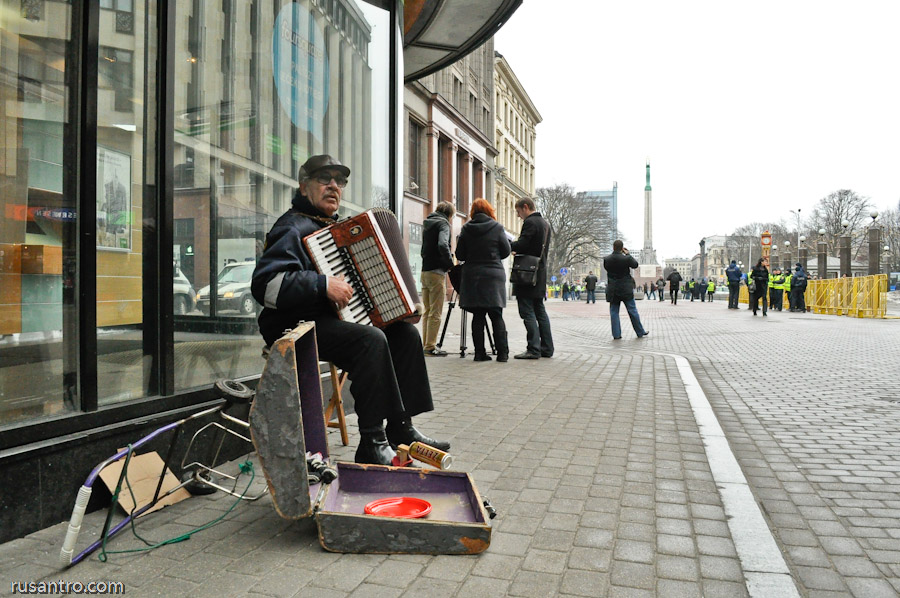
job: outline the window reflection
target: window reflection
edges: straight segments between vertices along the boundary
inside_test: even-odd
[[[176,319],[176,388],[202,386],[217,377],[240,377],[261,372],[260,339],[255,319],[259,307],[249,294],[249,276],[261,251],[266,232],[291,203],[299,167],[310,155],[330,152],[353,170],[340,212],[347,215],[388,203],[388,168],[389,12],[360,1],[326,0],[287,2],[280,0],[222,0],[214,6],[203,0],[180,3],[176,36],[174,257],[176,269],[184,279],[176,306],[185,316]],[[190,291],[194,290],[196,301],[191,306]]]
[[[58,414],[75,407],[73,395],[65,390],[71,382],[74,363],[64,360],[65,344],[74,342],[63,335],[64,296],[70,303],[73,295],[75,205],[73,195],[65,192],[64,169],[73,167],[64,149],[64,126],[70,106],[66,78],[74,67],[69,66],[71,9],[67,4],[23,2],[14,7],[4,3],[0,20],[0,55],[3,61],[3,76],[0,80],[0,103],[3,107],[0,131],[0,317],[0,427],[27,418]]]

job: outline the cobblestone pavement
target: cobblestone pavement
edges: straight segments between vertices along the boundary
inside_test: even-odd
[[[755,566],[740,550],[726,485],[714,480],[709,455],[719,461],[695,414],[676,355],[687,358],[763,515],[765,536],[777,542],[799,596],[900,596],[900,320],[864,320],[783,312],[754,317],[745,309],[727,311],[725,302],[637,302],[649,338],[636,339],[625,316],[622,341],[611,340],[607,303],[549,302],[557,354],[550,360],[477,363],[455,356],[428,359],[437,411],[416,418],[421,430],[453,441],[454,469],[469,471],[498,510],[490,549],[475,556],[342,555],[320,549],[313,523],[280,520],[268,499],[238,505],[223,521],[183,542],[138,555],[111,555],[105,564],[94,557],[62,573],[54,566],[66,527],[64,523],[0,546],[0,593],[7,593],[13,580],[121,581],[130,596],[492,596],[728,597],[781,595],[757,580]],[[139,527],[150,541],[173,537],[223,514],[234,501],[218,495],[190,499],[148,517]],[[505,312],[513,353],[524,349],[524,333],[513,302]],[[329,432],[334,458],[351,460],[356,438],[354,421],[350,447],[340,447],[336,429]],[[95,538],[102,524],[101,512],[87,517],[78,548]],[[457,349],[459,325],[456,309],[444,348]],[[110,544],[116,550],[141,544],[127,531]]]

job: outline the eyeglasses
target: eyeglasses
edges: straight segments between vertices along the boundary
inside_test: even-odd
[[[348,178],[344,176],[339,174],[335,175],[329,174],[320,174],[313,177],[319,184],[324,185],[329,185],[333,179],[339,188],[344,188],[348,183]]]

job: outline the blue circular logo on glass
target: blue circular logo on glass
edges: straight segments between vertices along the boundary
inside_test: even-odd
[[[309,9],[298,3],[289,3],[282,8],[275,22],[272,43],[273,74],[280,103],[294,125],[310,132],[319,140],[323,140],[323,121],[329,98],[329,68],[323,28]]]

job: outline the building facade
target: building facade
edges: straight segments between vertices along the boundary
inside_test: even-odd
[[[684,258],[677,257],[675,258],[668,258],[664,260],[665,262],[666,269],[671,269],[677,271],[685,279],[689,279],[693,277],[692,270],[692,260]]]
[[[543,121],[541,116],[504,56],[494,51],[494,139],[496,155],[496,181],[494,203],[498,221],[509,231],[514,233],[521,229],[521,221],[517,218],[514,208],[516,202],[524,197],[533,198],[535,193],[536,125]]]
[[[475,198],[493,196],[495,155],[494,140],[494,109],[493,42],[492,38],[463,59],[437,72],[407,85],[404,92],[405,124],[405,171],[403,197],[403,226],[408,232],[408,251],[415,278],[418,282],[421,265],[421,233],[424,220],[442,200],[455,204],[457,215],[452,223],[454,240]]]
[[[604,256],[612,252],[612,248],[613,242],[617,239],[618,225],[617,207],[618,199],[618,192],[617,183],[615,180],[611,189],[586,191],[580,194],[586,201],[601,202],[608,210],[610,221],[610,225],[607,229],[607,233],[603,239],[598,239],[598,243],[600,247],[599,256]],[[602,265],[602,257],[598,262],[592,265],[586,265],[588,271],[592,271],[602,280],[606,280],[606,272]]]
[[[27,0],[5,9],[0,17],[0,96],[4,105],[0,135],[0,484],[18,489],[0,499],[0,542],[68,518],[78,487],[96,464],[144,434],[222,400],[212,384],[223,377],[255,384],[264,363],[249,280],[269,227],[290,206],[300,165],[312,154],[330,153],[352,168],[340,213],[350,215],[378,205],[404,211],[403,134],[404,35],[412,30],[420,41],[429,39],[432,8],[470,11],[469,2],[450,0],[426,5],[416,0],[223,0],[219,2],[160,0]],[[444,35],[462,41],[443,44],[442,57],[462,56],[507,18],[518,2],[488,2],[483,16]],[[484,54],[485,79],[492,81],[493,49]],[[416,74],[434,71],[419,55],[414,65]],[[480,190],[469,173],[467,197]],[[487,106],[492,106],[492,89],[479,91]],[[494,144],[484,137],[485,161]]]

